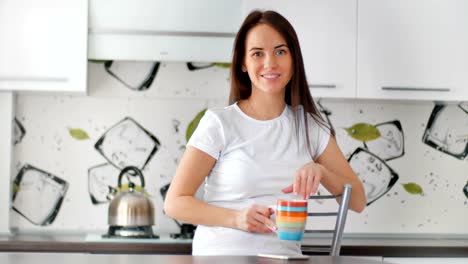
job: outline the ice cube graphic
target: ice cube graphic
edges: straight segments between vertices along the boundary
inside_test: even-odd
[[[134,166],[142,170],[157,151],[160,145],[159,140],[139,124],[130,117],[126,117],[107,131],[104,134],[95,144],[95,149],[108,160],[111,164],[120,169],[129,166]]]
[[[13,123],[13,144],[15,145],[19,144],[22,140],[26,133],[26,131],[22,124],[16,119],[18,118],[14,118]]]
[[[343,128],[339,128],[335,130],[335,137],[338,145],[343,154],[348,159],[357,148],[363,148],[364,146],[363,142],[357,140],[350,136],[347,131]]]
[[[317,103],[318,109],[322,116],[323,117],[324,117],[329,126],[332,130],[336,130],[335,129],[330,119],[331,114],[332,116],[332,111],[326,107],[325,108],[322,104],[322,102],[320,99],[315,103]]]
[[[463,188],[463,192],[466,198],[468,198],[468,180],[467,182]]]
[[[338,128],[334,128],[333,124],[330,119],[330,116],[332,116],[332,111],[323,105],[321,100],[319,100],[315,103],[317,103],[318,109],[321,114],[325,119],[329,127],[335,131],[335,137],[338,145],[343,154],[348,159],[352,153],[359,147],[364,147],[363,142],[357,140],[350,136],[348,132],[344,128],[340,127]]]
[[[56,217],[61,207],[61,205],[68,188],[68,183],[64,180],[52,174],[27,164],[23,166],[17,175],[14,181],[15,190],[13,196],[12,209],[24,217],[33,224],[44,226],[52,224]]]
[[[361,180],[363,183],[367,200],[367,205],[369,205],[381,197],[392,188],[399,178],[396,172],[381,159],[376,155],[363,148],[359,148],[349,157],[348,161],[353,170]]]
[[[188,70],[193,71],[209,68],[215,66],[215,64],[213,63],[195,62],[187,62],[186,65],[188,69]]]
[[[464,111],[468,114],[468,101],[464,102],[461,102],[458,106]]]
[[[375,127],[381,132],[381,137],[371,141],[364,142],[364,146],[372,153],[373,153],[382,159],[386,161],[394,159],[400,157],[404,155],[404,137],[403,130],[401,124],[397,119],[393,121],[386,122],[375,125]]]
[[[134,61],[107,61],[104,63],[104,67],[107,73],[118,81],[126,87],[131,90],[138,91],[144,91],[149,89],[153,82],[158,72],[160,66],[160,62]]]
[[[121,171],[111,164],[107,163],[91,167],[88,171],[88,190],[91,200],[93,204],[100,204],[109,202],[108,195],[117,191],[114,189],[118,184],[118,177]]]
[[[468,155],[468,112],[464,109],[462,104],[458,105],[454,105],[436,104],[434,107],[423,135],[422,141],[429,146],[437,150],[459,159],[462,160]]]

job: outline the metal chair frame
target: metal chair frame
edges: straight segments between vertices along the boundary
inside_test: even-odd
[[[302,248],[304,253],[323,252],[328,252],[330,256],[339,256],[341,247],[342,238],[347,216],[347,214],[352,188],[350,184],[345,184],[343,187],[343,193],[336,195],[316,195],[308,197],[312,200],[331,199],[341,198],[341,201],[339,203],[339,207],[337,212],[324,212],[308,213],[308,216],[319,217],[327,217],[332,216],[336,217],[335,227],[331,230],[305,230],[305,234],[306,233],[334,234],[333,235],[330,247],[314,246],[303,246]]]

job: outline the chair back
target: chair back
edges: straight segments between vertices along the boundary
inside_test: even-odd
[[[315,246],[303,245],[301,250],[305,253],[313,253],[322,252],[329,253],[330,256],[340,256],[341,243],[344,229],[346,221],[349,202],[351,195],[352,188],[350,184],[345,184],[342,193],[337,195],[317,195],[311,196],[308,198],[314,200],[331,199],[335,199],[339,198],[339,205],[337,211],[327,212],[309,212],[308,215],[310,217],[335,217],[336,219],[334,229],[324,230],[314,230],[306,229],[304,233],[321,234],[328,234],[332,235],[330,246]]]

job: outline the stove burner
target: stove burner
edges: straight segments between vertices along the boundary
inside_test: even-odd
[[[138,226],[134,227],[114,226],[110,226],[107,234],[102,235],[103,238],[155,238],[159,238],[159,236],[154,234],[152,230],[151,226]]]

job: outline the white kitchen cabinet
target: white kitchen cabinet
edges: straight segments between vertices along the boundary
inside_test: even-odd
[[[0,91],[49,91],[86,92],[87,58],[87,26],[88,0],[3,0],[0,3]]]
[[[307,78],[311,92],[314,98],[321,97],[331,97],[352,98],[356,97],[356,39],[357,35],[356,28],[357,5],[356,0],[298,0],[294,1],[268,0],[252,0],[243,2],[243,10],[244,18],[252,9],[269,9],[274,10],[286,17],[296,30],[300,43],[304,61]]]
[[[445,100],[468,101],[468,0],[385,0],[381,1],[369,0],[358,0],[358,52],[357,97],[362,98]]]
[[[384,257],[383,259],[383,263],[386,264],[443,264],[464,264],[468,263],[468,258],[426,258],[410,257],[406,258],[390,257]]]
[[[199,0],[195,1],[177,0],[100,0],[90,2],[89,37],[89,59],[104,60],[168,61],[192,62],[231,62],[234,39],[241,21],[241,0]]]
[[[0,185],[1,189],[0,194],[0,234],[9,233],[9,216],[11,195],[11,179],[12,157],[12,151],[13,115],[13,94],[10,92],[0,92],[0,119],[3,123],[0,127]]]

